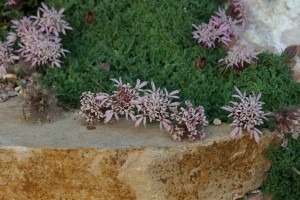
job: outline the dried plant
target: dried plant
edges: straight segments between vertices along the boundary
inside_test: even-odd
[[[29,121],[35,121],[39,123],[43,123],[44,121],[48,121],[50,124],[53,120],[53,116],[54,112],[57,108],[55,106],[57,102],[57,100],[53,93],[55,91],[49,91],[40,87],[40,86],[34,83],[29,83],[23,91],[23,95],[22,95],[24,103],[23,104],[23,118]]]
[[[288,143],[287,136],[290,135],[295,139],[299,138],[300,132],[300,106],[296,106],[286,109],[282,110],[276,113],[275,113],[274,117],[275,121],[275,135],[284,140],[282,146],[286,147]]]
[[[176,141],[181,141],[183,137],[186,133],[190,141],[192,141],[197,137],[198,137],[202,140],[205,138],[206,134],[204,131],[203,127],[208,125],[208,122],[205,115],[204,108],[200,106],[194,109],[192,104],[189,100],[185,102],[186,108],[182,107],[178,110],[179,109],[174,109],[172,115],[171,113],[171,118],[175,121],[177,125],[173,126],[171,130],[170,131],[175,142]],[[199,127],[201,127],[200,131]]]
[[[241,45],[236,45],[231,48],[230,51],[227,52],[227,56],[224,58],[219,60],[219,62],[223,62],[226,64],[227,68],[232,68],[236,70],[241,70],[245,68],[248,65],[253,63],[257,60],[258,60],[257,56],[259,53],[260,52],[256,52],[255,48],[252,47],[248,45],[243,45],[239,44]]]
[[[233,105],[233,107],[229,106],[225,106],[221,107],[222,109],[227,111],[231,113],[227,116],[233,118],[233,123],[229,125],[235,126],[235,128],[230,132],[231,137],[234,137],[237,133],[241,134],[243,129],[247,130],[248,133],[250,133],[251,139],[254,134],[255,141],[259,144],[259,135],[262,135],[262,132],[256,128],[255,127],[263,124],[265,119],[266,120],[267,120],[266,116],[270,116],[274,113],[268,112],[264,112],[262,109],[263,102],[259,101],[261,97],[261,93],[260,93],[256,96],[253,92],[253,95],[246,96],[246,91],[242,94],[240,90],[236,87],[235,88],[235,89],[238,94],[239,95],[232,95],[232,96],[237,98],[241,101],[239,102],[231,102]]]
[[[179,99],[179,97],[175,95],[178,94],[180,90],[176,90],[170,93],[164,88],[164,89],[157,88],[152,80],[151,84],[152,90],[145,90],[144,96],[136,98],[130,102],[137,107],[139,112],[139,114],[135,117],[139,119],[137,121],[136,119],[135,127],[136,127],[143,121],[144,126],[146,126],[147,118],[150,122],[155,121],[156,121],[160,123],[160,129],[163,129],[163,127],[168,131],[172,130],[171,129],[170,112],[178,106],[181,104],[178,102],[174,102],[173,103],[174,99]]]

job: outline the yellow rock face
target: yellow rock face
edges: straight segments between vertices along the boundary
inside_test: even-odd
[[[107,200],[112,199],[120,200],[133,199],[191,199],[233,199],[243,196],[246,192],[258,188],[271,164],[264,157],[266,149],[271,141],[271,137],[267,133],[258,145],[246,135],[233,139],[229,137],[205,144],[201,143],[189,143],[185,146],[167,147],[132,148],[103,150],[95,148],[36,148],[14,147],[0,147],[0,199],[103,199]]]

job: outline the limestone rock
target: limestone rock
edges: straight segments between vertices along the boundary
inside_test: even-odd
[[[294,71],[292,76],[294,81],[300,83],[300,72],[296,71]]]
[[[220,119],[216,118],[213,120],[213,124],[217,126],[221,125],[222,123]]]
[[[228,138],[224,141],[217,141],[206,146],[200,143],[195,144],[191,143],[185,147],[177,148],[141,148],[104,150],[92,148],[55,148],[25,148],[18,147],[0,148],[0,198],[10,197],[12,199],[63,199],[138,199],[142,200],[155,199],[226,199],[231,200],[242,196],[247,192],[259,187],[270,165],[269,161],[265,160],[264,154],[270,141],[270,136],[264,136],[258,146],[254,140],[250,140],[246,134],[243,138],[233,139]]]
[[[179,143],[174,142],[168,133],[161,132],[158,124],[149,124],[146,130],[142,127],[134,128],[132,123],[122,119],[118,123],[97,125],[97,129],[89,130],[81,126],[79,120],[73,120],[73,114],[64,113],[66,117],[52,124],[36,125],[29,125],[18,119],[16,113],[20,112],[21,108],[20,99],[17,97],[0,104],[0,199],[70,199],[137,200],[172,200],[185,199],[189,200],[206,199],[217,199],[232,200],[243,196],[248,192],[259,188],[270,166],[270,161],[265,159],[265,152],[272,140],[271,135],[266,130],[258,145],[248,134],[232,138],[228,135],[233,128],[225,124],[206,127],[207,136],[206,140],[191,142],[185,140]]]
[[[300,6],[299,1],[295,0],[276,0],[272,1],[262,0],[247,0],[251,14],[253,18],[253,23],[246,32],[246,37],[256,44],[274,52],[281,52],[287,47],[291,45],[295,45],[300,44],[300,34],[299,30],[300,26]]]

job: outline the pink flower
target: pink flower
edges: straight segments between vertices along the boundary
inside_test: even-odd
[[[238,70],[244,69],[246,66],[253,63],[257,60],[258,60],[257,56],[259,53],[260,52],[256,52],[254,48],[248,45],[235,45],[227,52],[227,56],[224,58],[219,60],[219,62],[224,62],[227,66],[227,68],[232,68]]]
[[[61,39],[53,37],[54,38],[48,37],[50,38],[45,38],[41,40],[32,38],[34,40],[30,43],[18,44],[21,48],[16,52],[20,52],[21,56],[24,58],[26,62],[30,62],[31,63],[31,67],[35,67],[37,65],[44,65],[50,63],[51,63],[52,67],[57,66],[55,67],[60,67],[61,60],[57,59],[63,55],[64,56],[65,56],[65,52],[69,52],[69,51],[62,48],[61,45],[60,41]]]
[[[62,19],[64,10],[63,8],[58,11],[57,11],[53,8],[49,9],[48,6],[43,3],[42,2],[42,7],[38,8],[37,16],[33,16],[32,18],[35,19],[35,23],[38,28],[39,31],[44,32],[44,31],[48,34],[54,34],[55,36],[59,36],[60,31],[61,33],[66,34],[66,29],[72,30],[72,29],[69,25],[69,23]],[[40,12],[41,10],[42,14],[41,16]]]
[[[236,86],[235,89],[237,91],[238,95],[232,95],[233,97],[237,98],[241,101],[239,102],[231,102],[233,105],[233,107],[229,106],[225,106],[221,107],[222,109],[227,111],[231,113],[227,116],[233,118],[233,123],[229,125],[235,126],[235,128],[231,131],[230,136],[233,137],[238,133],[241,134],[243,129],[250,133],[251,139],[254,134],[255,141],[259,144],[259,135],[262,135],[262,132],[256,128],[254,127],[256,126],[264,124],[264,120],[267,120],[266,116],[270,116],[274,113],[268,112],[266,112],[262,111],[262,106],[264,103],[258,100],[262,97],[260,92],[257,97],[253,92],[253,95],[248,96],[247,97],[245,91],[243,94]]]
[[[133,104],[138,108],[139,114],[136,116],[138,119],[135,124],[135,128],[136,127],[143,121],[144,126],[146,126],[146,122],[148,118],[149,122],[156,121],[160,123],[160,129],[165,129],[170,132],[171,126],[171,121],[169,120],[170,116],[169,112],[181,104],[178,102],[173,102],[174,99],[178,99],[179,97],[175,94],[179,94],[179,90],[176,90],[170,93],[164,88],[165,89],[156,88],[156,87],[153,81],[151,83],[152,90],[145,90],[144,96],[134,99],[130,102]]]
[[[0,41],[0,74],[5,74],[6,72],[5,67],[7,64],[11,64],[15,61],[19,59],[19,56],[14,55],[13,53],[13,49],[12,47],[13,43],[9,42],[10,41],[4,42]]]
[[[300,106],[293,106],[295,107],[288,108],[275,113],[274,117],[275,125],[275,132],[274,130],[275,135],[284,140],[282,146],[287,147],[288,141],[287,136],[290,135],[295,139],[299,139],[298,138],[300,134]]]
[[[91,92],[85,92],[81,94],[81,99],[80,103],[81,103],[80,113],[84,118],[86,123],[88,124],[92,124],[104,118],[104,114],[107,109],[107,108],[109,105],[104,101],[102,100],[105,98],[99,99],[95,97],[98,96],[104,97],[108,96],[108,95],[104,93],[100,93],[96,94]]]
[[[173,113],[171,114],[171,118],[176,121],[177,125],[170,131],[173,135],[172,136],[175,142],[176,141],[181,141],[182,138],[186,133],[190,141],[194,141],[195,137],[199,137],[202,141],[204,139],[206,134],[205,133],[203,129],[203,127],[208,125],[208,122],[205,115],[204,108],[200,106],[194,109],[192,104],[189,100],[185,102],[186,108],[182,107],[178,111],[177,109],[173,109]],[[199,130],[200,126],[202,128]]]
[[[251,17],[250,16],[249,6],[245,0],[231,0],[229,1],[230,3],[231,11],[231,15],[237,22],[237,24],[240,24],[243,29],[244,27],[244,29],[249,25]]]
[[[112,92],[114,93],[114,94],[110,96],[105,96],[101,95],[96,97],[96,99],[103,101],[105,101],[109,108],[105,113],[104,118],[105,116],[105,123],[111,121],[113,117],[117,120],[119,120],[119,115],[125,115],[125,116],[128,121],[128,116],[134,121],[136,121],[135,112],[136,108],[136,104],[132,103],[133,100],[139,98],[139,92],[143,91],[143,87],[148,83],[146,82],[142,82],[138,79],[134,88],[128,83],[124,85],[120,77],[119,80],[115,79],[110,79],[116,83],[117,91]]]

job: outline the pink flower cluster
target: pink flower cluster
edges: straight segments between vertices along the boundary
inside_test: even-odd
[[[182,107],[177,110],[177,108],[175,109],[171,115],[172,119],[174,119],[175,120],[177,125],[173,126],[173,130],[171,132],[173,133],[172,138],[173,136],[174,141],[181,141],[182,138],[186,133],[190,141],[192,141],[196,138],[194,137],[198,137],[202,140],[205,138],[206,134],[204,131],[203,127],[208,125],[208,122],[206,118],[204,108],[200,106],[194,109],[192,104],[189,100],[185,102],[186,108]]]
[[[233,105],[233,107],[229,106],[225,106],[221,107],[222,109],[227,111],[231,113],[227,116],[233,118],[233,123],[229,125],[235,126],[235,127],[230,134],[233,138],[237,133],[241,134],[243,129],[250,133],[251,139],[254,134],[255,141],[259,144],[259,135],[262,135],[262,132],[256,128],[255,127],[255,126],[262,125],[267,118],[265,117],[270,116],[274,114],[270,112],[266,112],[262,111],[262,106],[264,103],[258,100],[262,97],[260,92],[257,97],[253,92],[253,95],[248,96],[247,97],[245,92],[242,94],[240,90],[236,87],[235,88],[235,89],[238,94],[239,95],[232,95],[232,96],[237,98],[241,101],[239,102],[231,102]]]
[[[5,4],[5,5],[10,6],[15,6],[19,4],[20,2],[20,0],[7,0]]]
[[[286,147],[288,143],[287,136],[290,135],[295,139],[299,138],[300,132],[300,106],[296,106],[294,107],[279,111],[280,112],[275,113],[274,117],[275,121],[275,135],[284,140],[282,146]]]
[[[60,9],[59,11],[54,10],[54,8],[50,9],[42,2],[42,7],[38,8],[37,16],[24,17],[18,21],[12,21],[12,28],[14,28],[17,33],[10,33],[8,37],[10,42],[15,42],[17,39],[19,48],[16,52],[18,52],[23,60],[30,63],[31,67],[35,67],[41,65],[50,64],[53,66],[60,67],[61,61],[58,59],[62,56],[65,56],[65,52],[69,52],[62,48],[60,41],[59,33],[66,34],[66,29],[72,29],[67,22],[62,19],[63,15],[64,9]]]
[[[4,42],[0,41],[0,75],[6,73],[6,68],[5,68],[8,64],[12,64],[15,61],[19,59],[19,56],[15,55],[13,52],[13,47],[12,49],[13,44],[14,43],[10,41],[8,37],[7,40]]]
[[[136,84],[133,88],[129,83],[124,84],[120,78],[119,80],[111,79],[116,83],[115,85],[118,89],[111,95],[104,93],[95,94],[90,92],[84,92],[81,97],[81,110],[80,114],[85,118],[86,123],[93,123],[102,119],[104,119],[104,123],[109,123],[113,118],[118,121],[120,116],[125,116],[128,121],[128,115],[131,120],[135,122],[135,127],[142,123],[146,126],[147,121],[151,122],[155,121],[160,123],[160,129],[164,129],[173,134],[173,139],[176,141],[181,141],[181,137],[186,133],[187,133],[191,141],[195,139],[194,136],[199,136],[202,140],[205,136],[205,132],[202,130],[198,131],[196,128],[197,125],[207,125],[208,123],[204,114],[204,110],[201,106],[195,109],[193,108],[191,103],[187,103],[187,108],[182,108],[178,111],[179,102],[177,102],[179,90],[176,90],[169,93],[165,88],[161,89],[156,87],[153,81],[151,83],[151,89],[143,89],[148,83],[137,80]],[[174,121],[178,125],[173,125]]]
[[[258,60],[257,56],[259,53],[260,52],[256,52],[255,48],[252,47],[248,45],[244,45],[240,44],[234,46],[227,52],[227,56],[224,58],[219,60],[219,62],[223,62],[226,64],[227,68],[232,68],[236,70],[240,70],[245,68],[248,65],[253,63],[257,60]]]
[[[244,28],[248,27],[247,26],[250,22],[251,17],[250,16],[249,6],[245,0],[230,0],[231,15],[237,22],[237,24],[239,24]]]
[[[240,30],[239,32],[239,28],[237,25],[238,21],[235,20],[229,16],[225,15],[225,10],[219,8],[219,10],[220,11],[216,12],[216,15],[211,17],[208,24],[204,23],[200,24],[202,25],[197,26],[193,24],[191,25],[197,30],[193,32],[192,31],[193,37],[193,38],[197,39],[199,43],[209,48],[214,47],[215,47],[216,43],[222,43],[228,46],[228,44],[231,40],[231,36],[238,37]]]

